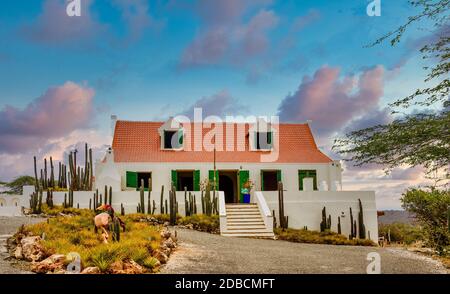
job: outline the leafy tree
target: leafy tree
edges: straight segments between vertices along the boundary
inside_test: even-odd
[[[13,194],[17,194],[21,195],[23,191],[23,186],[26,185],[35,185],[35,178],[30,176],[21,176],[19,177],[18,177],[11,182],[6,184],[6,188],[7,186],[10,190],[6,193]]]
[[[422,229],[418,226],[404,223],[400,223],[396,223],[388,224],[379,224],[379,235],[384,236],[386,240],[389,235],[392,242],[402,242],[409,245],[417,241],[423,240],[423,233]]]
[[[375,163],[385,166],[388,170],[403,164],[413,166],[422,165],[430,171],[441,169],[446,170],[448,178],[448,169],[450,161],[450,102],[449,98],[450,88],[449,72],[450,66],[450,23],[450,0],[417,0],[410,2],[414,7],[421,8],[420,14],[409,17],[406,23],[375,41],[371,46],[375,46],[389,39],[392,46],[398,44],[406,30],[416,23],[424,24],[430,26],[433,31],[432,37],[428,38],[428,43],[420,49],[423,59],[428,60],[431,65],[424,68],[427,72],[424,88],[415,90],[410,96],[399,99],[390,105],[393,113],[398,113],[400,109],[406,109],[414,106],[419,107],[419,111],[414,111],[400,117],[388,124],[374,126],[364,129],[351,132],[344,137],[336,140],[333,148],[339,153],[351,157],[345,159],[353,161],[355,165],[359,166],[369,163]],[[431,106],[441,109],[438,111],[430,111]]]
[[[414,213],[420,225],[422,226],[425,238],[429,246],[436,249],[439,254],[449,254],[450,236],[447,225],[447,212],[450,205],[450,191],[441,191],[432,187],[430,191],[415,189],[411,189],[405,192],[401,200],[403,208],[410,212]]]

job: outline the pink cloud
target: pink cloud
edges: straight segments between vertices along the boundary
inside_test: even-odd
[[[243,39],[243,47],[246,55],[251,56],[265,51],[268,46],[267,32],[278,23],[278,19],[274,12],[272,11],[261,10],[258,14],[253,17],[248,24],[244,29],[245,31]]]
[[[131,42],[135,41],[140,38],[146,29],[151,27],[158,28],[162,26],[161,22],[155,20],[150,14],[150,8],[147,0],[113,0],[113,5],[117,7],[121,12],[123,21],[124,21],[128,28],[128,35],[127,40]]]
[[[56,87],[50,88],[41,96],[30,103],[23,109],[19,109],[7,105],[0,112],[0,135],[2,138],[0,145],[0,152],[11,153],[16,153],[35,148],[51,139],[66,135],[75,130],[89,127],[93,117],[93,104],[94,90],[80,86],[72,82],[66,82],[64,85]]]
[[[239,114],[248,110],[247,106],[241,105],[227,90],[223,90],[211,96],[202,97],[202,98],[194,102],[195,103],[181,113],[189,117],[193,117],[194,108],[201,108],[202,110],[203,117],[209,116],[213,115],[221,117],[225,117],[227,115],[234,115]]]
[[[203,26],[195,38],[185,49],[181,57],[180,64],[183,67],[219,64],[223,62],[236,63],[245,62],[267,50],[268,46],[268,41],[267,34],[278,24],[278,18],[273,11],[264,9],[272,1],[256,1],[221,0],[217,1],[198,1],[196,10],[202,21]],[[244,20],[248,12],[251,15],[248,21]],[[254,8],[258,9],[256,13],[252,12]]]
[[[340,78],[340,69],[325,66],[315,72],[313,77],[305,76],[296,92],[286,97],[281,103],[278,109],[278,113],[281,121],[301,121],[312,120],[314,129],[321,135],[326,135],[340,130],[353,119],[377,108],[380,100],[383,94],[383,79],[384,69],[380,66],[365,70],[360,76],[348,75]]]
[[[46,0],[43,5],[43,11],[33,23],[22,27],[22,31],[25,37],[35,42],[51,44],[60,43],[68,43],[91,39],[104,30],[104,26],[94,20],[90,12],[91,0],[82,1],[81,12],[81,16],[77,17],[69,17],[66,12],[66,8],[67,2],[58,0]]]

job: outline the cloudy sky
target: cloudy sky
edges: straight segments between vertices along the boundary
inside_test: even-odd
[[[367,0],[283,0],[200,0],[196,1],[166,0],[149,1],[145,0],[81,0],[83,14],[79,17],[67,17],[65,0],[4,0],[0,10],[0,180],[9,180],[19,175],[31,173],[33,154],[41,158],[51,155],[60,161],[68,151],[88,141],[99,155],[111,141],[109,116],[115,113],[120,119],[139,120],[159,120],[178,113],[188,113],[195,106],[202,106],[207,114],[228,115],[279,115],[282,121],[299,122],[311,120],[318,143],[324,152],[337,159],[330,149],[334,138],[348,131],[392,120],[387,104],[410,93],[421,85],[424,75],[418,49],[424,40],[435,32],[419,29],[407,33],[401,43],[393,49],[388,43],[373,47],[365,47],[378,37],[399,25],[415,12],[406,0],[382,1],[381,17],[369,17],[366,13]],[[347,164],[344,174],[344,189],[376,190],[379,209],[400,208],[399,198],[406,187],[425,183],[421,168],[398,167],[388,176],[377,166],[357,168]]]

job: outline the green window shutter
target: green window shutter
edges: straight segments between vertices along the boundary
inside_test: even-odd
[[[316,171],[311,171],[310,176],[311,177],[313,177],[313,188],[314,190],[318,190],[317,183],[317,175]]]
[[[200,191],[200,170],[195,170],[194,173],[193,178],[194,176],[194,191]]]
[[[276,173],[277,171],[277,183],[280,182],[282,182],[282,177],[281,170],[277,170]]]
[[[264,171],[262,170],[260,171],[261,181],[261,191],[264,191]]]
[[[243,186],[249,179],[249,171],[247,170],[243,170],[239,171],[239,193],[240,197],[239,202],[243,203],[243,196],[242,192]]]
[[[137,178],[137,173],[135,172],[127,171],[126,174],[126,187],[136,188],[138,187]]]
[[[306,176],[306,171],[304,171],[300,170],[298,174],[299,180],[299,190],[302,191],[303,191],[303,180]]]
[[[268,132],[267,135],[267,144],[270,145],[272,144],[272,140],[273,132]]]
[[[178,190],[178,177],[177,172],[176,170],[172,170],[171,173],[171,177],[172,185],[175,186],[175,189]]]
[[[214,181],[214,170],[209,170],[209,177],[208,177],[210,182],[213,183]],[[219,172],[220,171],[216,170],[216,191],[218,190],[219,178]],[[213,185],[212,187],[211,185],[211,189],[214,189]]]

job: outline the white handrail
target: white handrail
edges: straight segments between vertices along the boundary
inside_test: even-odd
[[[219,214],[220,228],[220,232],[225,232],[227,228],[227,217],[225,199],[225,195],[223,191],[217,191],[219,199]]]
[[[266,201],[262,192],[256,190],[255,195],[256,201],[257,203],[263,218],[265,225],[267,229],[273,231],[273,217],[271,212]]]

